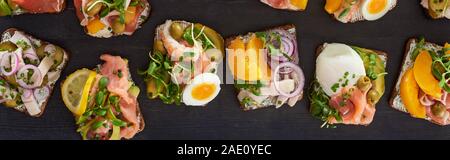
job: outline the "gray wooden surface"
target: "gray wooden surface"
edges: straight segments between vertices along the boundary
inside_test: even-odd
[[[396,80],[403,55],[405,42],[411,37],[424,36],[430,41],[442,44],[450,39],[450,20],[430,20],[419,5],[419,0],[400,0],[398,6],[383,18],[375,22],[365,22],[353,24],[342,24],[335,21],[323,10],[324,0],[310,0],[307,12],[293,12],[274,10],[255,0],[151,0],[152,12],[149,21],[131,37],[119,37],[108,39],[97,39],[85,35],[74,12],[73,2],[69,0],[67,9],[62,14],[46,15],[26,15],[0,18],[0,30],[2,31],[10,27],[17,27],[37,37],[62,46],[71,52],[71,60],[62,75],[62,79],[77,69],[85,67],[91,68],[100,63],[98,56],[103,53],[108,53],[121,55],[129,59],[133,78],[142,89],[145,85],[142,78],[136,74],[139,68],[145,68],[148,64],[147,52],[151,50],[155,27],[168,19],[182,19],[205,24],[215,29],[226,37],[288,23],[297,25],[301,62],[308,83],[313,79],[315,47],[325,42],[340,42],[384,51],[389,54],[387,84],[387,92],[378,106],[374,122],[369,127],[353,126],[340,126],[336,129],[320,129],[321,121],[312,118],[308,112],[309,101],[305,99],[292,108],[287,107],[279,109],[272,108],[248,112],[242,112],[238,106],[233,85],[223,85],[221,94],[207,107],[192,107],[164,105],[160,101],[148,100],[143,93],[138,99],[147,125],[144,131],[137,135],[134,139],[450,139],[450,128],[437,126],[426,121],[411,118],[406,114],[396,111],[388,106],[388,101],[393,85]],[[0,107],[0,139],[79,139],[71,113],[66,109],[61,99],[59,82],[42,118],[31,118],[23,114],[4,107]]]

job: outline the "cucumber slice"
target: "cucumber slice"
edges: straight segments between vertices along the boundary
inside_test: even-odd
[[[16,50],[17,48],[17,46],[13,43],[9,41],[4,42],[0,43],[0,51],[7,51],[11,52]]]

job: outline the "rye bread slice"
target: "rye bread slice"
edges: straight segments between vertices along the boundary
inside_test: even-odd
[[[294,24],[285,24],[287,25],[283,25],[275,27],[267,28],[260,31],[258,32],[266,32],[274,30],[278,30],[278,29],[287,31],[291,33],[297,42],[297,39],[297,35],[296,28]],[[247,34],[243,35],[237,35],[229,37],[225,40],[225,48],[229,48],[228,47],[234,39],[238,38],[239,37],[243,37],[244,42],[246,43],[249,39],[252,34],[256,32],[248,32]],[[246,107],[240,103],[240,107],[245,111],[255,110],[258,109],[267,108],[275,105],[265,105],[255,108],[250,108]],[[295,54],[293,58],[295,60],[293,60],[298,66],[299,64],[299,55],[297,54]],[[304,96],[304,91],[301,96],[298,98],[298,102],[302,100]],[[239,95],[240,90],[239,89],[235,89],[236,93],[236,95]],[[299,48],[298,42],[296,50],[298,51],[298,46]],[[239,103],[239,100],[240,99],[236,99],[238,100]],[[284,106],[287,102],[284,104],[283,104]]]
[[[386,66],[388,58],[388,54],[385,52],[377,50],[370,49],[359,47],[363,49],[369,50],[377,54],[380,59],[383,60],[384,64],[384,68],[386,68]],[[323,44],[317,47],[315,55],[317,57],[321,54],[324,48],[324,45],[327,43]],[[367,126],[371,123],[364,125]],[[314,75],[314,80],[315,78],[315,73]],[[373,106],[376,107],[376,106],[377,105]]]
[[[406,71],[407,70],[411,67],[412,67],[414,63],[410,56],[416,47],[416,46],[419,41],[418,39],[412,38],[407,41],[403,60],[400,73],[397,79],[397,81],[392,91],[391,96],[389,103],[391,107],[399,111],[409,114],[400,98],[400,83],[403,76]],[[425,42],[424,48],[434,50],[439,50],[443,47],[439,45],[434,43],[429,42]],[[436,124],[441,125],[437,123],[432,121],[431,119],[427,117],[426,120],[427,120]]]
[[[137,134],[142,131],[144,130],[145,126],[145,121],[142,113],[140,107],[139,101],[137,100],[136,99],[137,106],[136,110],[136,114],[138,118],[137,117],[139,124],[139,128],[138,132],[135,133]],[[132,79],[131,74],[129,74],[128,80],[134,82]],[[128,72],[130,73],[129,66],[127,65]],[[65,79],[64,81],[61,83],[64,83]],[[80,127],[79,125],[76,126]],[[100,64],[99,66],[101,66]]]
[[[152,9],[152,8],[148,0],[141,0],[141,2],[143,2],[145,7],[143,11],[139,16],[138,22],[137,23],[137,27],[135,31],[132,34],[142,27],[142,23],[143,25],[149,19]],[[126,34],[116,34],[112,32],[112,36],[109,37],[105,37],[97,36],[89,34],[86,26],[82,26],[85,33],[90,36],[98,38],[109,38],[124,35]],[[76,9],[75,9],[76,11],[74,12],[80,12]],[[148,16],[143,16],[143,15],[147,15]],[[80,22],[82,21],[79,18]]]
[[[61,72],[62,72],[67,65],[67,63],[69,59],[69,52],[63,49],[64,51],[64,57],[63,61],[57,68],[57,79],[51,82],[50,81],[47,83],[51,83],[50,88],[49,86],[50,93],[46,100],[44,100],[43,104],[40,106],[41,112],[38,114],[31,117],[41,117],[44,112],[48,102],[50,99],[57,81],[59,80]],[[7,40],[8,38],[9,40],[8,35],[11,36],[17,31],[28,37],[30,40],[34,40],[42,44],[51,44],[51,43],[41,40],[37,39],[34,37],[18,29],[14,28],[10,28],[3,32],[1,40],[2,42]],[[14,108],[14,109],[27,114],[31,116],[23,105],[20,105]]]

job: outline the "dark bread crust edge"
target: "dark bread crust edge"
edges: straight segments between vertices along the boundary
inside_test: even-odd
[[[390,99],[389,102],[390,107],[398,111],[405,113],[409,115],[410,113],[402,111],[395,107],[394,106],[394,101],[397,96],[399,96],[399,87],[397,91],[397,82],[398,84],[400,80],[401,82],[402,76],[400,76],[404,74],[404,72],[402,69],[399,74],[397,76],[397,80],[391,93]],[[405,46],[405,49],[402,63],[400,67],[401,68],[406,65],[408,54],[409,52],[410,54],[410,50],[412,43],[416,43],[420,40],[416,38],[409,38]],[[429,44],[435,47],[437,47],[441,45],[439,45],[435,43],[430,42],[426,42],[424,43]],[[445,125],[439,124],[430,119],[424,119],[431,122],[437,125],[443,126]]]
[[[283,25],[274,27],[271,27],[258,31],[247,32],[246,34],[242,34],[233,36],[231,36],[225,39],[225,50],[227,49],[231,42],[232,41],[237,38],[241,36],[246,36],[253,33],[258,32],[265,32],[277,29],[288,30],[292,29],[296,29],[296,26],[293,24],[287,24]],[[244,111],[248,111],[257,110],[270,107],[271,106],[265,106],[260,108],[254,109],[246,109],[245,106],[242,105],[238,99],[238,98],[235,99],[239,102],[240,108]],[[303,100],[303,99],[305,96],[305,91],[303,91],[302,96],[297,100],[299,101]],[[236,89],[234,89],[237,96],[239,94],[239,90],[235,88]],[[297,30],[294,34],[295,39],[297,39],[297,35],[296,37],[297,32]],[[298,44],[297,42],[297,46],[299,46]]]
[[[45,101],[40,107],[41,108],[41,112],[39,114],[32,116],[30,115],[26,109],[22,111],[15,108],[16,110],[24,113],[32,117],[40,117],[44,114],[47,104],[50,100],[53,94],[54,88],[56,87],[56,83],[62,78],[60,76],[57,81],[55,81],[55,84],[50,89],[50,93],[46,100]],[[56,45],[48,42],[41,39],[38,39],[23,31],[16,28],[9,28],[2,33],[2,36],[8,33],[10,34],[15,32],[16,31],[21,32],[26,36],[29,38],[37,39],[38,40],[42,43]],[[70,60],[70,53],[62,47],[58,46],[59,47],[63,49],[65,54],[68,58],[66,62],[65,60],[62,64],[63,64],[61,71],[59,77],[61,74],[63,72],[67,65],[69,60]]]

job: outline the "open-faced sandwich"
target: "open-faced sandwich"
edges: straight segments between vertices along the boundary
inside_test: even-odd
[[[429,15],[434,19],[445,18],[450,19],[450,1],[448,0],[421,0],[421,5],[427,10]]]
[[[84,140],[110,140],[131,139],[139,132],[143,130],[145,125],[143,117],[140,111],[139,105],[137,100],[140,90],[132,81],[128,66],[128,60],[124,59],[119,56],[115,56],[104,54],[99,58],[106,62],[92,70],[84,68],[76,71],[68,76],[61,85],[62,97],[67,108],[72,112],[75,117],[76,123],[78,126],[77,132],[79,132]]]
[[[140,73],[144,77],[147,84],[147,94],[150,99],[160,98],[166,104],[178,104],[183,103],[189,106],[204,106],[215,98],[218,94],[220,90],[221,78],[217,75],[221,70],[219,67],[223,59],[224,49],[224,41],[220,34],[205,25],[183,21],[176,21],[168,20],[157,28],[154,40],[153,52],[148,53],[151,60],[148,68]]]
[[[364,20],[373,21],[379,19],[384,16],[384,15],[395,7],[397,3],[397,0],[326,0],[325,8],[326,12],[334,16],[334,18],[343,23],[351,23]]]
[[[423,39],[410,39],[407,44],[403,64],[400,75],[394,89],[390,103],[392,107],[400,111],[408,113],[413,117],[427,120],[440,125],[450,125],[450,97],[448,97],[450,90],[450,85],[449,81],[450,77],[450,45],[446,43],[444,47],[436,44],[427,42]]]
[[[84,27],[87,34],[94,37],[103,38],[108,38],[113,36],[124,35],[131,35],[148,19],[150,12],[151,8],[149,2],[146,0],[74,0],[75,10],[78,17],[80,21],[80,25]]]
[[[66,65],[69,57],[67,52],[60,47],[41,40],[39,40],[23,32],[13,28],[7,30],[2,34],[0,46],[0,103],[7,107],[15,109],[19,111],[24,112],[34,117],[38,117],[42,115],[49,100],[56,82],[59,78],[62,71]]]
[[[36,14],[43,13],[56,13],[60,12],[64,9],[66,4],[65,5],[66,0],[0,0],[0,16],[18,15],[26,13]]]
[[[307,6],[308,0],[260,0],[261,2],[266,4],[274,8],[279,9],[297,11],[303,11],[305,10]]]
[[[385,69],[387,57],[386,53],[379,51],[373,50],[337,43],[326,43],[318,48],[317,53],[315,79],[312,83],[309,95],[311,105],[310,112],[314,117],[324,121],[323,127],[329,127],[335,124],[358,125],[369,125],[373,120],[376,109],[376,105],[385,92]]]
[[[305,79],[302,69],[299,66],[298,48],[296,36],[296,30],[294,25],[286,25],[284,26],[276,27],[268,30],[230,38],[226,40],[227,48],[227,59],[229,71],[232,75],[234,80],[234,84],[238,92],[238,99],[244,111],[263,108],[271,106],[280,107],[287,103],[292,108],[303,96],[303,91]]]

